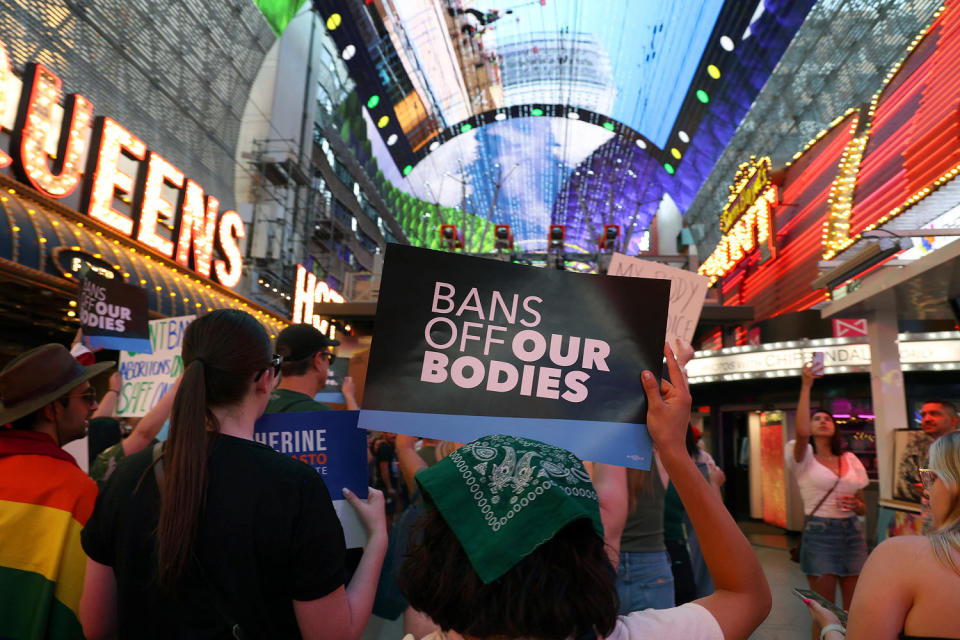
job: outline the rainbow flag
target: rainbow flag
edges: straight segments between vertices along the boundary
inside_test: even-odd
[[[0,638],[34,639],[55,638],[84,638],[78,614],[87,558],[81,547],[80,534],[93,509],[97,493],[95,484],[81,471],[72,458],[44,434],[0,429]]]

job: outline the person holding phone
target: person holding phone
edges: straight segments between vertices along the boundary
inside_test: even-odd
[[[869,482],[866,470],[854,453],[842,451],[840,438],[833,416],[822,408],[811,412],[810,399],[814,379],[822,375],[822,360],[818,368],[811,363],[803,365],[801,389],[796,418],[796,438],[786,444],[785,453],[787,467],[798,481],[806,516],[800,552],[800,563],[811,589],[831,602],[835,601],[836,590],[839,583],[844,610],[849,608],[859,575],[867,556],[866,540],[861,522],[856,516],[864,514],[866,509],[862,490]],[[818,624],[814,623],[812,637],[817,638],[819,634]]]
[[[836,615],[811,599],[805,601],[816,624],[824,629],[823,640],[944,640],[960,638],[960,610],[957,606],[957,594],[960,589],[960,432],[953,432],[939,438],[930,448],[929,467],[920,469],[920,476],[931,507],[933,529],[925,536],[899,536],[887,539],[875,548],[866,563],[849,611],[849,622],[845,629]]]

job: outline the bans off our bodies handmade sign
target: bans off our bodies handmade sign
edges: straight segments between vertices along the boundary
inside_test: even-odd
[[[592,275],[545,269],[391,244],[386,254],[359,427],[462,442],[498,432],[536,439],[569,449],[584,459],[640,468],[650,468],[650,441],[645,428],[646,400],[639,375],[644,368],[660,372],[670,289],[669,281]]]

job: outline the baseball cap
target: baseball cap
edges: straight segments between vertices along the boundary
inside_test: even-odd
[[[310,324],[294,324],[286,327],[277,336],[275,348],[276,353],[283,356],[284,360],[292,362],[302,360],[330,347],[340,346],[339,340],[330,339]]]

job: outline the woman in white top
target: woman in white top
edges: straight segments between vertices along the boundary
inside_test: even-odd
[[[867,557],[867,549],[862,525],[856,516],[866,513],[862,490],[869,482],[865,469],[855,454],[841,451],[841,441],[832,415],[823,410],[810,411],[810,391],[816,375],[811,365],[805,364],[802,371],[802,385],[797,411],[796,439],[786,444],[786,465],[795,476],[802,495],[807,522],[803,532],[800,562],[811,588],[831,602],[835,601],[837,586],[839,582],[844,609],[849,609],[859,574]],[[814,624],[814,637],[818,637],[819,631]]]

